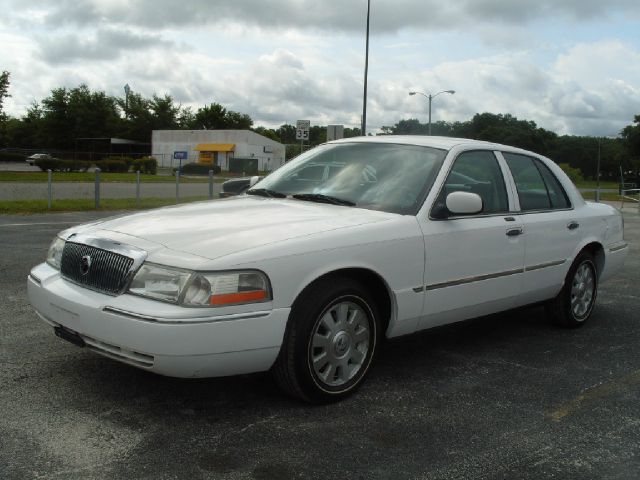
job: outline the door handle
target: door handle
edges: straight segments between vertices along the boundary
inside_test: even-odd
[[[510,237],[518,236],[524,233],[522,228],[514,228],[506,231],[506,235]]]
[[[571,221],[567,226],[567,227],[569,230],[573,230],[579,228],[579,223],[576,221]]]

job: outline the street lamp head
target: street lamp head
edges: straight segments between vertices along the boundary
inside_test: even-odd
[[[454,94],[455,94],[455,90],[446,90],[445,93]]]
[[[412,91],[410,92],[409,93],[410,97],[411,96],[416,94],[418,92]]]

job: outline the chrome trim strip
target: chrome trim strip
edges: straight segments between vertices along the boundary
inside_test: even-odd
[[[31,274],[28,274],[28,278],[30,279],[39,285],[42,285],[42,282],[40,278],[36,276],[33,273],[29,273]]]
[[[498,278],[541,269],[561,265],[566,263],[566,259],[564,260],[553,261],[527,267],[521,269],[517,269],[501,272],[465,278],[451,281],[428,285],[424,286],[426,291],[450,287],[491,279]],[[413,291],[417,291],[415,287]]]
[[[461,285],[485,280],[492,279],[523,273],[525,269],[514,269],[514,270],[482,275],[460,279],[452,281],[428,285],[425,286],[425,290],[427,291]]]
[[[104,313],[109,313],[130,318],[141,321],[173,325],[181,325],[199,323],[197,324],[208,323],[215,323],[225,321],[266,317],[272,312],[268,311],[263,311],[224,315],[220,316],[198,317],[187,318],[179,320],[173,318],[161,317],[155,317],[137,313],[109,306],[107,306],[102,309]]]
[[[528,271],[532,271],[560,265],[566,263],[566,259],[564,260],[552,261],[540,264],[525,267],[525,272]]]
[[[610,247],[609,250],[609,252],[613,253],[614,252],[624,249],[628,247],[628,244],[626,243],[614,247]]]

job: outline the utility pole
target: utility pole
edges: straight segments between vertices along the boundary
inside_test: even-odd
[[[367,0],[367,10],[366,33],[366,49],[365,60],[364,83],[363,108],[361,131],[361,136],[366,136],[366,117],[367,95],[368,64],[369,48],[369,38],[370,16],[370,0]]]

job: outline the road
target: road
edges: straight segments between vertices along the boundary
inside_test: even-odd
[[[125,366],[62,341],[33,313],[25,294],[25,281],[31,267],[42,260],[55,231],[105,214],[92,212],[0,217],[0,291],[0,448],[0,478],[5,479],[307,479],[495,479],[501,478],[635,479],[640,469],[640,241],[640,216],[630,210],[626,215],[626,237],[633,244],[623,273],[600,288],[598,304],[590,322],[579,330],[561,330],[550,324],[539,306],[474,320],[387,342],[365,386],[352,398],[334,405],[312,407],[283,397],[266,373],[219,379],[183,380],[166,378]]]

